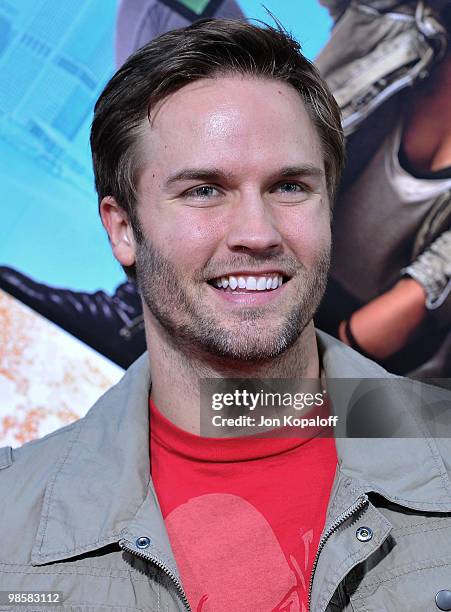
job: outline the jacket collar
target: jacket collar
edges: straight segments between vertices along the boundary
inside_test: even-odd
[[[39,527],[32,553],[32,563],[38,565],[79,555],[125,539],[130,540],[145,535],[151,538],[153,556],[164,560],[173,572],[177,573],[166,531],[150,476],[149,453],[149,423],[148,396],[151,383],[148,358],[147,352],[129,368],[120,382],[104,394],[72,430],[72,437],[47,484]],[[434,441],[425,437],[415,420],[410,419],[408,425],[415,439],[337,439],[337,451],[341,472],[366,491],[376,491],[392,501],[408,507],[432,511],[451,511],[451,489],[447,473]],[[386,371],[326,334],[317,331],[318,347],[327,379],[390,378]],[[400,408],[394,405],[386,407],[391,411],[401,410],[403,419],[406,415],[404,404]],[[340,408],[343,417],[345,408]]]
[[[106,392],[74,427],[72,436],[46,487],[41,518],[31,557],[32,563],[38,565],[71,557],[118,542],[124,538],[132,538],[136,522],[137,537],[149,534],[143,532],[144,525],[152,526],[152,541],[163,557],[171,557],[168,539],[150,477],[148,397],[151,384],[148,357],[146,352],[127,371],[119,383]]]

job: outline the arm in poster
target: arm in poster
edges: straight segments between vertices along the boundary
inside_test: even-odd
[[[436,317],[444,328],[449,327],[451,298],[451,229],[441,235],[427,250],[402,272],[410,277],[399,280],[394,287],[356,311],[348,322],[342,321],[339,331],[340,339],[347,344],[352,344],[352,339],[369,354],[381,359],[385,359],[402,349],[428,315]]]
[[[424,319],[426,314],[424,289],[418,282],[412,279],[401,279],[394,287],[354,312],[351,318],[347,321],[342,321],[339,330],[339,337],[345,343],[380,360],[385,359],[397,352],[404,346]]]
[[[112,296],[101,290],[91,293],[49,286],[35,281],[18,271],[8,267],[0,266],[0,288],[77,338],[122,367],[127,368],[145,349],[141,302],[135,286],[132,282],[125,282],[118,286]]]

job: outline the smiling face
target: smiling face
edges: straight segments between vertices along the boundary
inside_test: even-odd
[[[234,75],[199,81],[184,87],[164,100],[152,116],[152,124],[141,141],[144,161],[138,184],[138,213],[144,240],[129,247],[123,244],[114,250],[120,262],[128,266],[136,259],[137,278],[151,327],[158,322],[177,346],[233,359],[259,362],[278,355],[294,344],[312,318],[324,290],[330,252],[330,216],[322,152],[318,136],[299,95],[292,87],[281,82]]]

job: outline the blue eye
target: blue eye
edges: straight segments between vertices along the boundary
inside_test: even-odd
[[[215,197],[218,195],[218,191],[215,187],[208,185],[197,187],[188,191],[183,195],[186,197],[193,197],[202,199],[206,199],[211,197]]]
[[[306,188],[298,183],[286,182],[279,184],[276,189],[280,190],[284,193],[301,193],[307,190],[306,189]]]

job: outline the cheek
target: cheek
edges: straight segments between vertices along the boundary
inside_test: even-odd
[[[223,215],[219,214],[219,209],[184,208],[165,218],[159,218],[158,227],[149,228],[148,234],[153,242],[157,243],[159,248],[173,260],[177,261],[184,267],[199,267],[204,266],[206,261],[217,249],[224,237],[226,225]]]
[[[282,233],[287,245],[293,252],[299,260],[306,264],[315,265],[320,258],[324,256],[324,253],[330,250],[331,240],[330,215],[326,204],[319,207],[315,207],[296,210],[292,209],[293,213],[284,216]]]

